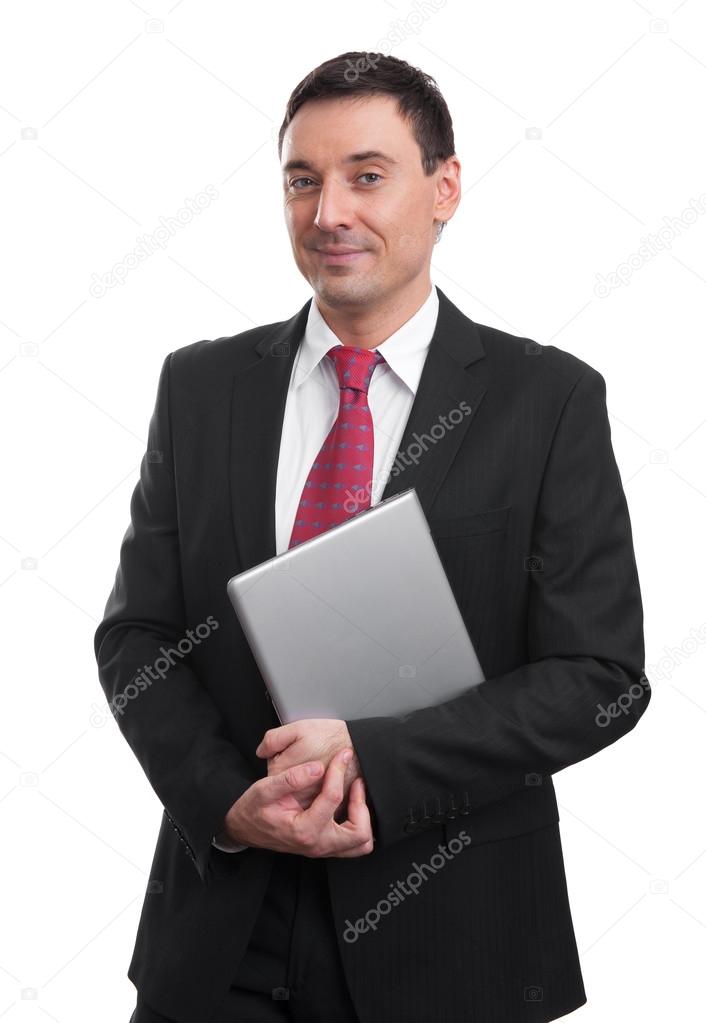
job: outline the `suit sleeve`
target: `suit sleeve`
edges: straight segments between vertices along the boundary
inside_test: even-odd
[[[100,682],[119,727],[165,809],[167,817],[204,883],[208,883],[212,837],[218,833],[228,809],[255,780],[229,737],[222,716],[189,663],[188,653],[180,654],[175,647],[200,623],[187,621],[183,599],[169,404],[170,355],[166,358],[161,371],[156,402],[149,428],[148,443],[131,501],[131,521],[123,539],[115,582],[94,640]]]
[[[533,545],[516,574],[528,571],[527,664],[488,680],[449,701],[401,716],[358,719],[347,723],[366,784],[378,847],[385,847],[409,835],[404,823],[439,804],[470,805],[470,825],[474,809],[507,797],[528,783],[528,776],[551,775],[594,754],[631,730],[647,708],[651,693],[644,671],[643,613],[628,510],[611,443],[604,378],[589,366],[573,387],[563,407],[546,462],[533,529]]]

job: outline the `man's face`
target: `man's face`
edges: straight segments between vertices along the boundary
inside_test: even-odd
[[[397,113],[395,97],[374,95],[308,101],[297,111],[284,136],[281,155],[285,217],[296,264],[315,292],[330,307],[366,308],[388,299],[417,279],[428,279],[432,248],[437,237],[434,218],[448,220],[459,199],[450,204],[442,181],[443,165],[429,178],[423,172],[420,149],[406,121]],[[353,254],[336,256],[321,250],[327,248],[356,250]]]

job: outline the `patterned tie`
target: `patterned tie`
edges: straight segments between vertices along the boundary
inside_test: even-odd
[[[339,345],[331,348],[326,354],[334,363],[339,380],[340,396],[338,416],[311,467],[295,517],[289,548],[309,539],[350,518],[370,506],[374,447],[373,423],[367,400],[368,389],[375,366],[385,360],[380,353],[356,347]]]

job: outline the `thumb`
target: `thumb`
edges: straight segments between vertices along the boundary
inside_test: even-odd
[[[258,757],[268,759],[287,748],[297,737],[296,730],[285,725],[266,731],[255,752]]]

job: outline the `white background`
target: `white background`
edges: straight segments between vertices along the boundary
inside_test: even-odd
[[[112,719],[105,720],[92,643],[113,580],[163,358],[179,346],[291,317],[312,293],[294,265],[283,219],[276,137],[290,90],[319,62],[351,49],[391,52],[435,76],[450,108],[462,170],[463,201],[433,255],[432,278],[470,318],[574,353],[604,374],[615,450],[630,508],[644,604],[647,672],[655,693],[644,719],[625,739],[555,777],[572,910],[589,1001],[571,1019],[602,1022],[703,1019],[702,975],[706,952],[706,830],[703,814],[706,634],[703,603],[706,417],[703,395],[706,213],[689,214],[667,248],[634,264],[626,282],[602,295],[596,281],[628,263],[643,242],[705,193],[706,12],[699,0],[444,3],[438,10],[398,0],[335,8],[321,2],[236,5],[222,2],[31,2],[3,5],[0,17],[0,192],[2,205],[0,363],[3,499],[0,508],[0,616],[5,631],[0,728],[0,1020],[128,1021],[135,993],[126,975],[162,808]],[[141,237],[178,213],[209,184],[219,193],[191,222],[174,229],[167,244],[98,297],[90,285],[125,262]]]

